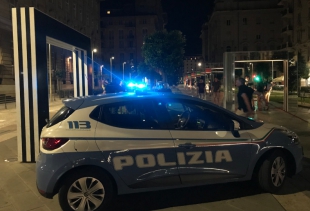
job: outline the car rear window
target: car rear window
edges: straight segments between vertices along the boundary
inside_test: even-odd
[[[68,107],[65,106],[61,108],[49,121],[46,126],[47,128],[52,126],[64,120],[70,116],[74,111],[74,110]]]

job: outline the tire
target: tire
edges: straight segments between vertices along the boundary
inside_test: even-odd
[[[277,150],[268,156],[266,160],[264,160],[258,172],[258,182],[260,187],[265,191],[271,193],[275,193],[279,191],[283,186],[286,179],[287,169],[287,164],[286,159],[283,153],[279,150]]]
[[[68,176],[61,187],[59,191],[58,197],[59,203],[61,207],[64,211],[72,211],[76,210],[81,211],[92,211],[103,210],[108,207],[110,202],[114,196],[115,192],[111,180],[108,175],[95,169],[88,168],[74,172]],[[91,190],[93,188],[92,192],[88,193],[87,190]],[[85,184],[84,188],[80,185],[84,183]]]

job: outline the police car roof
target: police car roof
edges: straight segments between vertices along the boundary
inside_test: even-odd
[[[119,102],[130,99],[135,100],[133,99],[147,98],[160,97],[165,98],[192,99],[198,99],[187,95],[179,94],[175,94],[167,92],[136,92],[138,93],[132,92],[124,92],[122,93],[103,94],[101,95],[93,95],[80,97],[63,100],[64,105],[71,108],[75,110],[84,108],[103,104]],[[203,102],[207,103],[206,101]]]

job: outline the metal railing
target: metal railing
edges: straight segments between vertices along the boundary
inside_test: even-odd
[[[14,96],[15,94],[9,95],[11,94],[0,94],[0,104],[4,104],[6,110],[7,108],[7,104],[10,103],[16,102],[16,101],[15,97],[12,97],[12,95]]]

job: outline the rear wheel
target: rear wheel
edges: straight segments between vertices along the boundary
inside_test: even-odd
[[[258,175],[258,181],[261,188],[265,191],[272,193],[274,193],[278,191],[283,187],[286,177],[287,168],[287,164],[286,159],[284,155],[281,151],[277,150],[272,153],[266,160],[264,160],[259,170]]]
[[[59,191],[59,202],[62,209],[68,211],[72,210],[77,211],[91,211],[102,210],[107,207],[114,195],[113,185],[110,179],[106,174],[96,171],[96,172],[92,169],[83,169],[83,171],[79,171],[75,172],[68,177]]]

